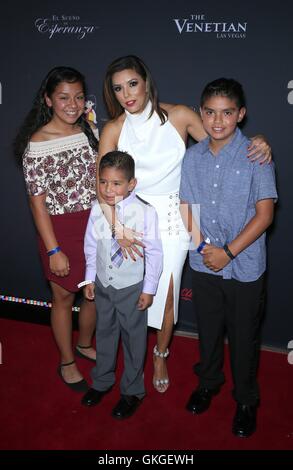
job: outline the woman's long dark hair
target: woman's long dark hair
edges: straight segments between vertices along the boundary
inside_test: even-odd
[[[51,97],[56,88],[61,82],[74,83],[79,82],[82,86],[84,94],[86,94],[86,88],[84,76],[79,72],[71,67],[60,66],[52,69],[47,75],[43,81],[38,91],[33,103],[33,107],[26,117],[14,141],[14,152],[18,159],[22,159],[23,155],[32,136],[36,131],[48,123],[52,118],[52,110],[46,105],[45,96]],[[98,141],[95,136],[90,125],[86,120],[84,114],[78,119],[77,123],[88,139],[91,147],[96,151],[98,146]]]
[[[118,118],[124,111],[124,109],[117,100],[113,89],[112,78],[115,73],[128,69],[135,70],[142,78],[146,82],[148,91],[148,97],[152,105],[150,116],[156,111],[160,118],[162,125],[166,122],[168,115],[167,111],[163,109],[159,106],[158,93],[155,83],[148,68],[141,59],[133,55],[129,55],[127,56],[121,57],[115,60],[108,66],[105,77],[103,88],[104,98],[109,114],[112,119]]]

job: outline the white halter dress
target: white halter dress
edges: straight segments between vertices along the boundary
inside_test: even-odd
[[[135,172],[137,180],[136,193],[143,199],[155,207],[159,218],[159,226],[164,252],[163,270],[156,295],[153,304],[148,310],[148,325],[157,329],[161,329],[163,320],[167,295],[171,277],[173,278],[174,292],[174,323],[177,323],[180,288],[182,271],[186,257],[190,238],[184,227],[179,210],[179,189],[182,160],[186,150],[184,142],[174,126],[168,121],[163,125],[156,112],[149,118],[151,103],[149,102],[141,114],[131,114],[125,110],[126,116],[118,142],[118,149],[129,153],[135,159]]]

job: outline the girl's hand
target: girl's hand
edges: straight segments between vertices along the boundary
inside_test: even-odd
[[[69,260],[67,256],[61,251],[60,251],[50,256],[49,263],[49,265],[51,272],[57,276],[64,277],[68,275],[70,270]]]
[[[272,153],[271,148],[266,139],[263,135],[258,135],[252,138],[251,139],[252,143],[251,144],[248,148],[249,154],[248,152],[247,157],[249,157],[251,162],[252,162],[258,159],[260,164],[266,163],[270,163],[272,159]]]

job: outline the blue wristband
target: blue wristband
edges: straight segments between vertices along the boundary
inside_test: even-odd
[[[50,256],[51,256],[56,253],[62,250],[60,248],[58,245],[57,247],[47,252],[47,255]]]
[[[197,250],[198,253],[201,253],[202,250],[207,243],[205,243],[207,242],[203,240],[198,247]]]

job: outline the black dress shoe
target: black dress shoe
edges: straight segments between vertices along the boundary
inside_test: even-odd
[[[248,437],[254,433],[256,429],[256,416],[257,406],[242,405],[238,403],[235,415],[233,420],[232,429],[233,434],[238,437]]]
[[[218,393],[220,389],[219,388],[215,389],[199,388],[197,388],[191,395],[186,407],[187,410],[194,414],[199,414],[205,412],[209,407],[213,396],[217,394]]]
[[[112,411],[112,416],[117,419],[121,419],[121,420],[129,417],[133,415],[139,406],[141,404],[142,400],[135,396],[129,395],[121,395],[121,397],[119,401]]]
[[[92,388],[91,387],[83,397],[81,401],[82,405],[90,407],[99,404],[103,397],[110,389],[103,391],[96,390]]]

